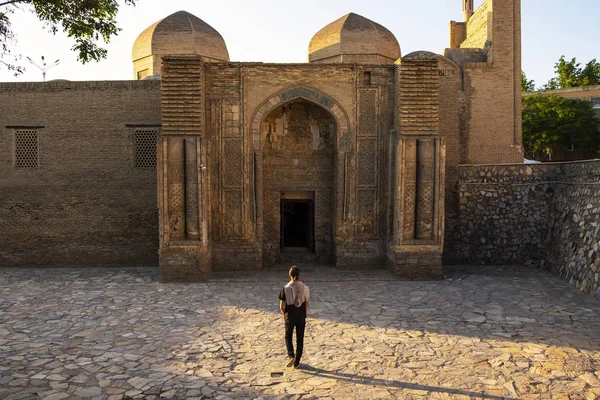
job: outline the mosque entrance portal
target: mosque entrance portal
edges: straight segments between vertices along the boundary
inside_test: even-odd
[[[277,265],[283,262],[305,262],[326,264],[333,260],[333,250],[334,218],[336,214],[334,206],[334,171],[335,164],[336,120],[331,113],[320,105],[307,100],[299,98],[275,107],[263,120],[262,187],[263,247],[263,262],[267,265]]]

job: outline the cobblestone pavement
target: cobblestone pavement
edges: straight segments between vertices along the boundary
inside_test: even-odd
[[[312,297],[302,369],[286,368],[282,319],[278,311],[277,294],[286,277],[284,272],[264,272],[244,275],[223,275],[210,284],[158,284],[158,269],[0,269],[0,399],[41,398],[49,400],[85,398],[105,399],[234,398],[436,399],[445,398],[600,399],[600,302],[544,271],[507,267],[450,269],[444,282],[398,282],[385,272],[346,273],[322,269],[304,271],[303,281],[311,287]]]

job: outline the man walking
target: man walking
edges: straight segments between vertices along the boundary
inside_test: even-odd
[[[292,266],[289,271],[290,282],[282,288],[279,295],[280,303],[280,311],[284,314],[285,328],[285,339],[289,359],[287,367],[291,367],[298,368],[303,351],[303,344],[306,321],[306,311],[309,306],[309,288],[300,281],[299,282],[300,270],[296,266]],[[296,351],[295,354],[292,339],[294,328],[296,329]]]

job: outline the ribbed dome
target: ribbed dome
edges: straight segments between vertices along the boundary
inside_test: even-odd
[[[401,51],[397,39],[388,29],[379,24],[357,14],[350,13],[326,26],[314,35],[309,45],[309,63],[350,63],[373,64],[392,64],[401,57]]]
[[[135,41],[132,52],[132,56],[136,78],[140,78],[139,73],[143,71],[144,75],[160,74],[160,58],[169,55],[198,55],[203,57],[205,61],[211,62],[218,61],[229,61],[229,54],[225,43],[221,35],[212,27],[197,17],[185,11],[179,11],[155,23],[142,32]]]

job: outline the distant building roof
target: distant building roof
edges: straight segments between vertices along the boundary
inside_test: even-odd
[[[521,96],[526,97],[532,96],[538,94],[548,95],[553,94],[560,96],[564,96],[571,97],[574,95],[580,94],[585,97],[588,96],[600,96],[600,85],[593,85],[587,86],[576,87],[561,89],[547,90],[543,90],[530,92],[523,92]]]

